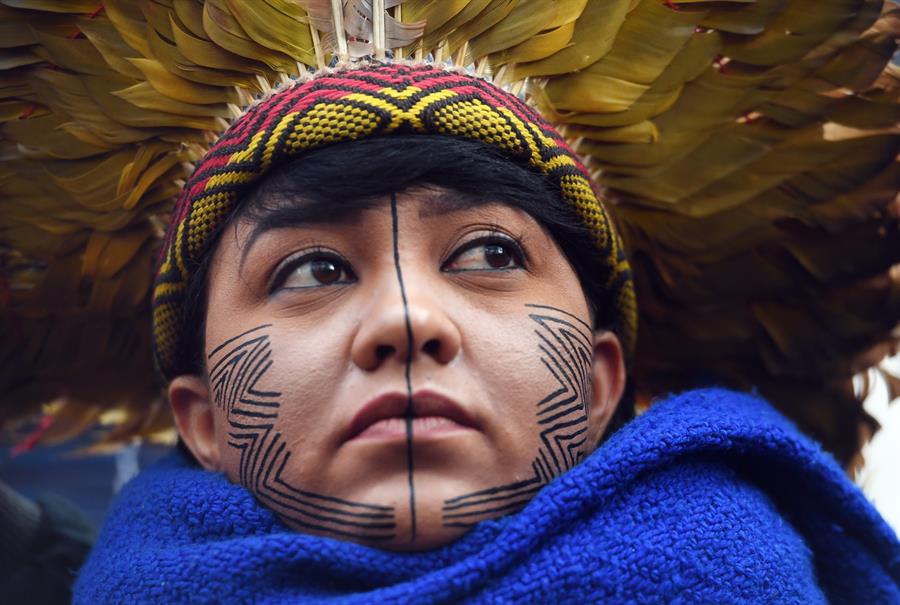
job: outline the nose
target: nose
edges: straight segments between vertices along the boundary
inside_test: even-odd
[[[439,305],[432,294],[419,290],[412,292],[408,289],[405,303],[395,281],[391,292],[378,300],[362,323],[352,345],[351,358],[355,365],[370,372],[391,360],[403,363],[430,359],[442,365],[448,364],[459,354],[461,343],[461,336],[455,324]]]

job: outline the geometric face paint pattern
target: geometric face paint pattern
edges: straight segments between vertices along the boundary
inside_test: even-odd
[[[283,471],[292,455],[276,426],[282,393],[265,388],[265,376],[273,364],[269,333],[272,324],[263,324],[227,340],[208,354],[209,380],[217,407],[226,411],[229,426],[228,445],[239,451],[239,481],[283,518],[296,526],[344,538],[348,537],[370,541],[391,540],[395,534],[395,507],[351,501],[308,491],[283,480]]]
[[[577,317],[563,310],[546,305],[528,304],[529,318],[537,324],[534,333],[537,337],[541,361],[556,383],[555,389],[537,402],[535,416],[540,438],[539,450],[531,465],[533,474],[529,479],[480,490],[445,500],[442,513],[444,525],[450,527],[470,527],[483,520],[503,516],[523,508],[543,486],[555,477],[572,468],[583,458],[588,420],[587,413],[588,403],[591,399],[591,383],[593,339],[590,326]]]

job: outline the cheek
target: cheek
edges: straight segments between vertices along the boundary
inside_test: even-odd
[[[325,336],[311,338],[308,331],[302,334],[287,332],[280,334],[273,352],[277,361],[270,372],[269,384],[281,393],[281,408],[279,413],[278,428],[283,434],[288,445],[298,445],[302,443],[318,442],[326,433],[318,428],[332,426],[335,413],[339,411],[335,403],[337,391],[347,367],[346,353],[339,333],[333,332]]]
[[[519,317],[517,321],[499,322],[494,319],[490,328],[478,332],[477,336],[471,339],[467,352],[467,368],[484,390],[484,407],[492,418],[491,425],[503,449],[528,450],[532,456],[538,433],[536,417],[537,405],[554,387],[553,378],[541,361],[541,355],[534,330],[529,319]]]
[[[591,369],[591,335],[587,326],[582,323],[588,316],[586,304],[576,307],[570,303],[562,310],[552,307],[549,296],[534,296],[540,303],[540,307],[530,307],[527,302],[516,306],[505,313],[489,312],[468,316],[459,324],[468,327],[464,336],[463,349],[466,356],[466,371],[475,376],[488,392],[491,402],[504,402],[503,407],[492,410],[501,416],[515,408],[521,412],[517,417],[525,417],[534,426],[538,404],[552,393],[561,389],[581,391],[588,379]]]
[[[563,452],[549,452],[545,458],[560,462],[551,471],[554,475],[575,463],[587,424],[587,412],[591,395],[592,351],[592,335],[584,317],[573,315],[563,309],[543,305],[526,309],[520,318],[499,322],[496,316],[470,339],[468,364],[484,390],[485,407],[490,413],[491,438],[505,462],[521,459],[530,462],[540,449],[563,444]]]
[[[494,401],[504,401],[510,406],[533,412],[537,401],[545,394],[549,385],[547,373],[540,360],[539,352],[533,344],[526,342],[509,343],[499,348],[495,347],[489,354],[485,351],[484,360],[492,362],[482,366],[481,372],[483,381],[491,391]],[[496,410],[501,413],[513,410]]]
[[[330,440],[334,438],[333,432],[323,429],[335,426],[340,409],[335,403],[339,398],[339,386],[347,368],[346,339],[340,330],[332,330],[325,335],[316,330],[316,337],[311,337],[312,330],[298,328],[284,322],[274,324],[270,329],[270,364],[253,385],[253,391],[273,394],[272,400],[278,400],[277,417],[273,422],[273,430],[280,435],[280,441],[291,451],[292,467],[299,470],[318,467],[325,462],[322,453],[330,451]],[[226,452],[225,462],[228,475],[236,481],[240,462],[240,449],[228,446],[229,436],[235,429],[226,411],[217,407],[216,414],[221,451]]]

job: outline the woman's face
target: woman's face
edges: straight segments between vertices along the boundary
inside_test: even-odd
[[[468,207],[453,203],[453,191],[413,188],[339,221],[308,220],[267,229],[247,218],[224,231],[210,266],[206,331],[206,377],[179,376],[171,383],[170,396],[182,437],[203,465],[242,483],[295,530],[399,550],[423,550],[449,543],[479,521],[520,510],[548,480],[572,467],[596,445],[621,394],[625,377],[619,343],[611,333],[592,333],[588,308],[575,272],[551,237],[528,214],[502,203]]]

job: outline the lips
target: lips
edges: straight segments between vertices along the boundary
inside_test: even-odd
[[[406,421],[409,405],[409,398],[405,393],[393,392],[378,396],[366,403],[353,418],[346,432],[346,440],[370,437],[406,436]],[[431,391],[420,391],[413,394],[412,399],[413,434],[423,435],[467,428],[476,428],[475,422],[460,404],[445,396]]]

